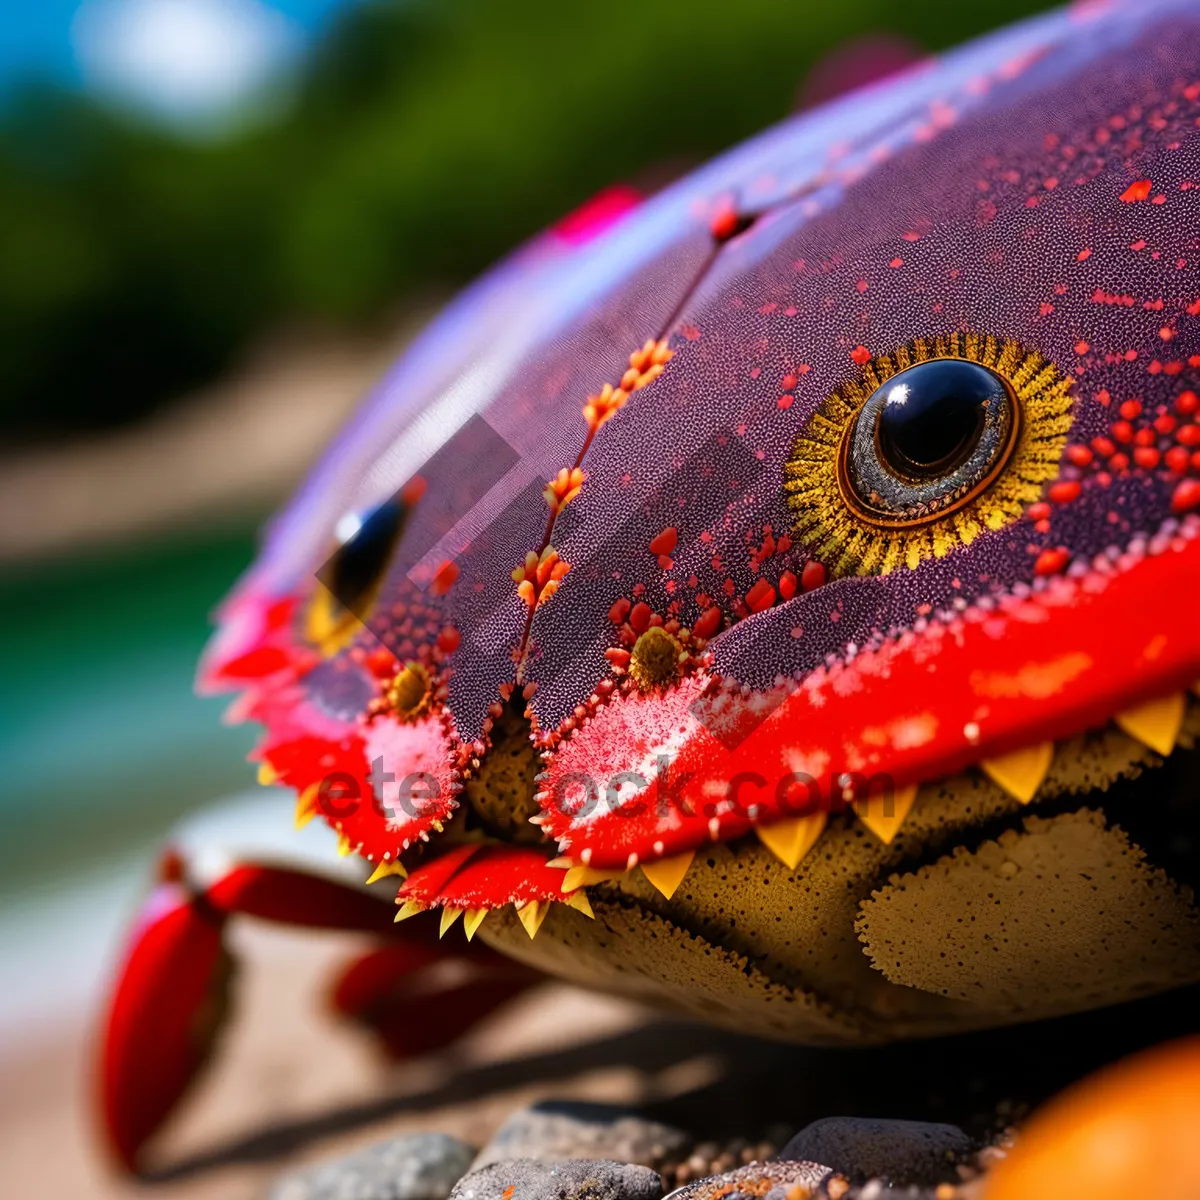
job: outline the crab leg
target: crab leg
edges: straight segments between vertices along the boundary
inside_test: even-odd
[[[512,967],[486,948],[438,942],[435,929],[419,921],[400,928],[393,922],[395,880],[368,887],[348,860],[324,862],[320,874],[309,862],[304,837],[294,839],[285,856],[276,845],[245,845],[245,834],[262,803],[236,808],[232,825],[224,819],[198,839],[186,830],[180,842],[187,850],[168,849],[160,858],[157,880],[135,920],[102,1024],[98,1070],[100,1127],[117,1161],[135,1171],[144,1145],[169,1117],[208,1059],[229,1010],[229,986],[236,964],[223,942],[229,917],[243,915],[302,928],[376,933],[388,944],[357,961],[341,978],[332,997],[334,1011],[371,1027],[394,1057],[440,1049],[476,1019],[540,978],[527,969]],[[226,848],[233,839],[243,843],[236,856]]]

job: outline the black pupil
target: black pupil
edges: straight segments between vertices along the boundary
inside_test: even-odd
[[[356,613],[368,598],[381,573],[390,559],[404,520],[403,502],[397,497],[378,506],[363,521],[359,528],[337,551],[319,575],[343,609]]]
[[[1005,388],[998,376],[976,363],[958,360],[938,360],[915,365],[897,374],[881,387],[886,399],[878,418],[877,437],[884,462],[896,472],[924,477],[940,475],[953,469],[969,457],[983,430],[988,410],[996,412],[1005,399]]]

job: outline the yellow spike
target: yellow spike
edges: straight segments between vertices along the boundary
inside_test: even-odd
[[[756,826],[755,831],[761,842],[790,869],[795,869],[816,842],[827,823],[827,813],[820,811],[806,816]]]
[[[489,910],[485,909],[468,909],[464,917],[464,930],[468,941],[471,941],[477,929],[487,915]]]
[[[390,876],[398,876],[402,878],[407,878],[407,872],[399,861],[381,861],[375,868],[373,872],[365,882],[370,885]]]
[[[574,860],[566,856],[562,856],[549,860],[546,864],[547,867],[561,869],[569,869],[577,864]]]
[[[294,825],[297,830],[302,829],[314,819],[317,814],[317,797],[319,785],[313,785],[298,796],[295,807],[294,818]]]
[[[853,805],[860,820],[878,837],[886,844],[892,841],[909,813],[915,801],[918,789],[916,784],[895,791],[892,806],[893,810],[890,815],[883,812],[883,802],[881,798],[872,799]]]
[[[343,834],[339,834],[337,845],[337,852],[339,856],[344,857],[349,856],[352,852],[352,845],[348,837]]]
[[[407,899],[401,906],[394,919],[396,923],[407,919],[424,911],[424,906],[417,901],[412,899]]]
[[[594,914],[587,896],[586,891],[579,889],[565,901],[569,906],[581,912],[590,919],[595,919]]]
[[[272,786],[279,778],[278,774],[269,762],[264,761],[259,764],[257,775],[257,782],[263,786]]]
[[[541,926],[549,909],[550,901],[529,901],[517,908],[517,915],[531,940],[535,937]]]
[[[604,870],[581,865],[572,867],[566,871],[561,886],[561,892],[569,892],[581,887],[621,878],[626,872],[622,870]]]
[[[1054,746],[1051,741],[1029,746],[1009,754],[983,760],[980,764],[983,771],[999,786],[1022,804],[1027,804],[1033,799],[1048,771],[1053,758]]]
[[[1186,696],[1183,692],[1153,700],[1115,715],[1114,721],[1123,731],[1165,757],[1172,752],[1183,721],[1186,705]]]
[[[444,906],[442,910],[439,928],[439,939],[452,927],[455,922],[464,912],[463,908],[451,906]]]
[[[641,864],[643,873],[647,879],[665,898],[670,899],[684,877],[694,858],[694,850],[675,856]]]

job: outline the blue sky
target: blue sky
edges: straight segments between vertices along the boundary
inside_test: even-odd
[[[182,106],[219,107],[229,102],[238,89],[254,85],[256,75],[267,75],[298,54],[338,10],[354,0],[5,0],[0,30],[0,91],[7,91],[23,78],[38,77],[119,94],[124,101],[162,110],[170,117]]]

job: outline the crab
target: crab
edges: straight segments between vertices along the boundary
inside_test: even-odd
[[[1184,2],[1122,7],[1088,4],[1018,26],[782,124],[648,199],[617,188],[534,240],[465,292],[415,343],[270,530],[262,554],[225,604],[199,676],[203,690],[237,690],[231,716],[261,723],[260,779],[294,790],[296,824],[328,824],[342,856],[336,876],[264,851],[203,872],[182,847],[169,852],[114,989],[103,1043],[103,1119],[118,1157],[133,1166],[204,1060],[228,969],[221,933],[234,914],[379,933],[382,948],[348,970],[336,999],[401,1055],[442,1044],[546,973],[773,1038],[849,1046],[984,1028],[1117,1003],[1200,980],[1196,839],[1200,824],[1200,616],[1200,13]],[[461,960],[472,982],[428,983],[448,960]]]

